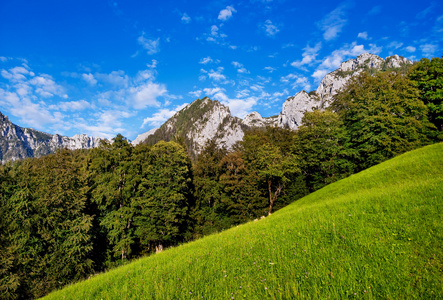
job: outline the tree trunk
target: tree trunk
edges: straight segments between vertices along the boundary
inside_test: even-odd
[[[276,199],[277,199],[281,192],[283,188],[283,186],[281,182],[279,183],[277,188],[274,194],[272,194],[272,181],[270,180],[268,180],[268,184],[269,198],[270,204],[268,214],[268,216],[271,215],[273,206]]]

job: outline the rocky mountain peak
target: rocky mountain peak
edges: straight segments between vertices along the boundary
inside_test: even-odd
[[[92,137],[82,134],[78,134],[72,137],[67,137],[56,134],[54,135],[46,133],[30,128],[22,128],[10,122],[9,118],[0,112],[0,160],[3,164],[8,161],[12,161],[29,157],[39,157],[53,153],[58,149],[66,148],[71,150],[78,149],[87,149],[96,147],[100,144],[101,138]]]

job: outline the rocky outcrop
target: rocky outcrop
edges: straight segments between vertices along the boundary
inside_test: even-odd
[[[398,68],[405,65],[412,64],[412,62],[403,57],[396,55],[388,57],[384,59],[376,55],[368,53],[364,53],[355,58],[342,63],[338,69],[326,75],[322,80],[316,91],[321,101],[321,106],[325,107],[329,106],[332,96],[336,94],[339,90],[343,88],[352,77],[357,75],[364,70],[370,69],[379,70],[391,69]]]
[[[100,144],[101,138],[90,137],[83,134],[78,134],[71,137],[62,136],[57,134],[53,135],[35,130],[30,128],[22,128],[14,124],[4,115],[0,112],[0,159],[2,163],[30,157],[39,157],[53,153],[58,149],[66,148],[71,150],[78,149],[87,149],[95,147]]]
[[[289,98],[284,102],[282,110],[278,118],[278,126],[284,128],[288,128],[294,130],[301,125],[303,116],[305,112],[314,110],[315,108],[319,108],[320,104],[319,98],[316,94],[310,95],[303,90],[294,96]]]
[[[241,119],[232,116],[228,108],[217,101],[213,101],[208,98],[204,98],[196,100],[177,113],[152,134],[147,137],[146,142],[150,144],[154,144],[160,140],[170,141],[171,140],[183,140],[192,155],[199,154],[206,142],[211,139],[215,139],[219,145],[223,146],[230,150],[237,141],[242,139],[244,135],[243,125]]]
[[[278,117],[276,116],[265,118],[264,118],[257,112],[253,112],[247,115],[246,115],[242,122],[246,127],[257,127],[274,126],[278,124]]]
[[[141,143],[146,140],[149,136],[153,135],[158,129],[159,128],[155,128],[153,129],[152,129],[147,132],[141,134],[137,136],[135,140],[131,142],[133,146],[135,146]]]

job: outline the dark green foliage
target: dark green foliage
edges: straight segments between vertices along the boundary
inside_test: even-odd
[[[421,99],[429,109],[429,119],[437,128],[440,132],[437,140],[443,140],[443,135],[440,131],[443,131],[443,58],[438,58],[436,57],[431,60],[424,58],[419,61],[410,71],[409,76],[414,82],[415,86],[419,89]]]
[[[336,181],[353,173],[353,151],[347,147],[347,132],[337,114],[327,110],[323,111],[316,110],[316,111],[305,113],[302,122],[303,125],[299,127],[294,139],[293,150],[299,158],[301,168],[310,191],[314,191],[328,184]]]
[[[188,213],[190,202],[191,168],[190,161],[185,151],[181,146],[174,142],[167,142],[161,141],[151,148],[147,159],[142,165],[141,180],[137,195],[133,200],[132,205],[135,209],[134,225],[137,227],[135,233],[142,247],[146,248],[146,252],[154,249],[162,250],[164,246],[172,245],[182,240],[185,232],[188,219]]]
[[[32,298],[41,296],[52,289],[57,288],[71,281],[80,279],[93,270],[93,262],[90,256],[92,248],[91,237],[92,217],[86,211],[86,198],[82,189],[84,184],[80,175],[80,167],[82,163],[82,157],[79,152],[63,151],[38,160],[34,159],[26,160],[9,170],[9,183],[13,183],[13,190],[4,189],[8,197],[2,204],[2,208],[6,211],[3,216],[5,230],[9,233],[6,237],[2,236],[5,248],[6,274],[2,274],[2,288],[14,293],[9,292],[9,298]]]
[[[349,82],[342,92],[335,95],[334,100],[331,106],[338,114],[346,128],[349,141],[349,147],[357,152],[358,157],[356,161],[359,170],[372,166],[401,153],[417,148],[428,143],[428,136],[432,125],[427,119],[428,109],[419,98],[419,92],[407,77],[394,72],[383,72],[373,75],[363,72]]]

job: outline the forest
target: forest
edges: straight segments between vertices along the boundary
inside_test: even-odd
[[[302,125],[295,131],[275,127],[250,129],[230,152],[210,139],[197,158],[192,158],[182,141],[159,142],[154,145],[140,144],[134,147],[122,134],[92,150],[60,151],[42,158],[10,162],[0,167],[0,299],[19,299],[38,298],[53,290],[145,255],[196,239],[269,214],[324,186],[405,152],[430,144],[443,141],[443,58],[421,59],[408,69],[388,70],[375,73],[362,72],[350,81],[343,90],[336,95],[328,108],[305,113]]]

